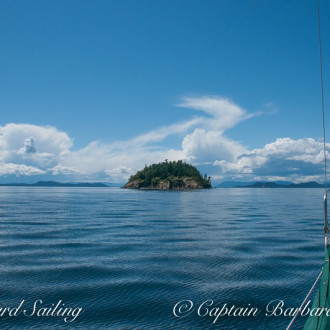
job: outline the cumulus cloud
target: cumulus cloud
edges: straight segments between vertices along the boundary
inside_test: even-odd
[[[44,174],[47,172],[45,171],[35,167],[29,166],[23,164],[5,163],[0,163],[0,176],[10,175],[23,176],[28,176]]]
[[[228,129],[234,127],[238,123],[254,116],[256,114],[248,114],[245,110],[226,98],[212,97],[211,96],[198,98],[185,98],[178,106],[202,111],[209,116],[203,116],[199,121],[199,127],[195,128],[193,132],[187,135],[183,138],[182,145],[183,158],[189,161],[207,162],[213,162],[218,159],[232,161],[241,153],[245,150],[245,147],[238,142],[231,140],[223,134]]]
[[[31,166],[44,166],[55,165],[60,160],[62,153],[64,153],[72,147],[72,141],[66,133],[59,131],[55,128],[50,126],[40,126],[28,124],[16,124],[12,123],[4,126],[0,126],[0,161],[7,163],[24,164]]]
[[[52,173],[54,175],[58,175],[62,174],[67,175],[72,175],[81,174],[81,172],[79,169],[72,167],[60,165],[57,165],[50,169],[49,169]]]
[[[199,129],[199,128],[192,131],[194,132],[185,136],[182,142],[183,158],[189,161],[193,161],[197,160],[200,162],[205,162],[207,161],[212,162],[220,157],[223,159],[233,161],[236,157],[246,149],[242,145],[236,142],[225,137],[221,132],[214,130],[209,131],[205,129]]]
[[[112,144],[107,144],[99,142],[92,142],[84,148],[70,153],[61,158],[61,165],[78,168],[81,174],[90,177],[101,179],[108,179],[125,180],[129,177],[128,172],[131,174],[146,164],[162,161],[166,158],[170,160],[182,159],[182,152],[180,151],[155,147],[151,148],[147,146],[136,146],[133,144],[123,149],[117,147]]]
[[[130,168],[125,166],[122,166],[108,170],[105,170],[105,174],[108,175],[109,179],[110,179],[114,182],[119,182],[124,179],[126,180],[135,172]]]
[[[296,182],[307,179],[322,180],[322,170],[324,158],[323,149],[323,143],[311,138],[307,138],[295,140],[288,138],[279,138],[274,142],[267,144],[262,148],[252,150],[242,154],[237,157],[236,161],[216,160],[213,165],[220,167],[222,173],[228,175],[235,175],[239,174],[250,175],[249,177],[258,180],[262,179],[273,180],[277,179],[286,180],[290,179]],[[329,157],[330,144],[326,144],[327,153],[327,157]]]

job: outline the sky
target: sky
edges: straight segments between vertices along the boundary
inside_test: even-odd
[[[0,183],[51,180],[67,182],[84,181],[99,181],[113,183],[123,183],[133,174],[147,164],[181,159],[194,165],[202,172],[211,176],[214,183],[225,181],[323,181],[324,168],[318,28],[316,0],[278,0],[274,1],[254,0],[190,0],[170,1],[138,0],[91,1],[84,0],[30,1],[0,0]],[[330,92],[330,1],[320,0],[326,137],[330,129],[330,118],[327,114]]]

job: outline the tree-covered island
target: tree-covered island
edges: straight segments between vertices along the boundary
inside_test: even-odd
[[[139,171],[134,175],[132,175],[127,183],[122,188],[140,189],[163,190],[182,190],[199,189],[212,188],[211,183],[211,178],[206,175],[202,176],[200,172],[195,167],[180,160],[178,161],[171,161],[165,160],[164,162],[148,166],[146,165],[144,169]]]

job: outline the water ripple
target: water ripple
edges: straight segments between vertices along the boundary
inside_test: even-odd
[[[69,325],[60,318],[34,317],[0,317],[0,327],[7,329],[60,329],[64,328],[87,329],[111,328],[116,329],[212,329],[216,327],[226,329],[269,329],[286,327],[290,319],[284,317],[266,318],[264,314],[254,318],[223,317],[215,326],[211,317],[200,317],[195,313],[185,318],[175,318],[171,309],[181,300],[191,300],[197,305],[211,298],[219,306],[224,304],[240,306],[250,304],[264,310],[269,301],[283,298],[289,306],[298,306],[320,271],[323,260],[322,227],[322,191],[318,189],[218,189],[204,191],[178,192],[137,191],[108,188],[0,187],[2,200],[0,208],[0,267],[2,280],[0,284],[0,306],[16,306],[22,299],[30,309],[34,301],[41,299],[50,306],[60,300],[68,306],[83,307],[83,314]],[[305,318],[298,318],[296,325],[301,327]]]

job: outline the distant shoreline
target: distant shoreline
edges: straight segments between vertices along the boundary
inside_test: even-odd
[[[235,188],[325,188],[325,186],[326,185],[317,183],[317,182],[312,181],[310,182],[304,182],[296,184],[295,183],[283,184],[279,184],[275,182],[256,182],[252,184],[248,185],[239,185],[232,187]]]
[[[53,181],[40,181],[32,184],[24,183],[16,183],[0,184],[0,186],[9,186],[28,187],[110,187],[110,186],[103,183],[90,183],[86,182],[78,183],[64,183]]]
[[[325,185],[313,181],[311,182],[305,182],[297,184],[291,183],[282,184],[274,182],[248,182],[244,183],[238,181],[236,186],[234,181],[230,186],[221,186],[221,184],[213,188],[214,189],[240,188],[325,188]],[[121,184],[116,185],[114,184],[108,184],[96,182],[90,182],[65,183],[53,181],[39,181],[35,183],[0,183],[0,188],[1,186],[8,187],[90,187],[103,188],[116,187],[120,188]],[[156,189],[148,189],[147,186],[139,189],[142,190],[158,190]],[[182,189],[172,189],[175,190],[184,190]]]

